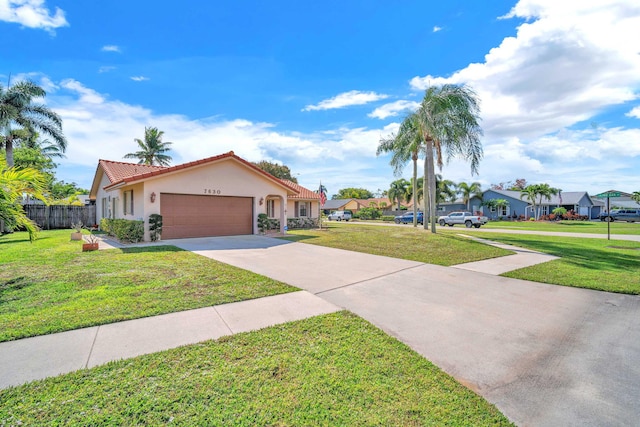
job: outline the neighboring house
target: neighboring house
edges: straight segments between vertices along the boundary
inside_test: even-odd
[[[324,213],[327,214],[331,213],[332,211],[343,210],[349,210],[356,213],[360,206],[357,199],[334,199],[326,200],[322,208]]]
[[[468,207],[462,200],[457,200],[454,202],[442,202],[437,204],[437,216],[447,215],[452,212],[467,211]],[[479,206],[479,202],[475,204],[478,206],[475,210],[472,210],[474,213],[479,210]]]
[[[363,208],[374,207],[377,209],[388,210],[397,208],[397,203],[392,202],[389,198],[372,198],[368,199],[358,199],[357,201],[361,209]],[[402,202],[401,205],[405,205]]]
[[[302,213],[318,216],[318,199],[313,199],[301,187],[274,177],[231,152],[171,167],[150,166],[103,160],[99,161],[89,197],[96,203],[96,224],[103,218],[119,218],[145,221],[145,240],[149,240],[148,220],[150,214],[160,214],[163,218],[162,239],[252,234],[258,234],[257,217],[259,213],[269,213],[280,220],[280,231],[284,232],[288,215],[293,216]]]
[[[568,211],[572,211],[580,215],[584,215],[591,219],[598,218],[600,211],[600,205],[595,203],[587,192],[582,191],[574,192],[569,192],[563,191],[557,195],[552,195],[549,200],[543,197],[541,201],[538,199],[537,203],[540,207],[540,215],[548,215],[557,207],[564,207]],[[501,217],[518,217],[522,214],[526,218],[534,217],[533,207],[526,196],[521,198],[522,192],[510,190],[488,190],[483,193],[482,202],[486,202],[492,199],[504,199],[508,201],[509,205],[500,209],[490,208],[486,206],[482,206],[482,211],[485,216],[494,219]],[[474,205],[479,202],[479,198],[475,198],[470,201]]]
[[[608,193],[620,193],[620,197],[613,197],[609,199],[610,207],[612,209],[616,208],[631,209],[640,209],[640,204],[632,199],[632,194],[616,190],[610,190],[597,194]],[[602,212],[607,212],[607,205],[606,207],[607,199],[605,198],[599,199],[592,195],[591,197],[594,201],[597,200],[602,202]]]

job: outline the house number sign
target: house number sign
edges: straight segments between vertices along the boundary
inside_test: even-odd
[[[208,194],[217,195],[221,194],[221,190],[220,189],[216,189],[206,188],[204,190],[204,194]]]

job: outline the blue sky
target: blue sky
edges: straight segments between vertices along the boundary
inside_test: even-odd
[[[302,185],[315,190],[321,180],[332,195],[343,187],[363,187],[375,192],[395,179],[387,156],[375,157],[379,139],[394,132],[405,115],[420,101],[427,86],[445,83],[469,84],[481,98],[484,156],[477,176],[471,176],[469,165],[454,159],[443,168],[443,176],[454,181],[480,181],[486,189],[490,184],[525,178],[531,183],[546,182],[565,191],[640,191],[640,2],[587,0],[578,1],[534,0],[481,2],[466,0],[435,2],[329,1],[314,3],[294,1],[174,2],[140,0],[131,2],[81,2],[69,0],[0,0],[0,83],[29,77],[47,90],[46,103],[62,116],[69,147],[57,170],[57,178],[89,188],[99,158],[117,161],[136,148],[133,138],[142,138],[145,126],[158,127],[173,144],[174,165],[231,151],[250,161],[268,160],[287,164]],[[409,165],[402,176],[410,178]]]

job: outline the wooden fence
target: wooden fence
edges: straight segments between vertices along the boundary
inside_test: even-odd
[[[24,205],[23,207],[28,218],[35,222],[41,229],[70,229],[73,223],[81,222],[85,226],[94,226],[96,219],[96,205],[81,206],[59,205],[52,205],[48,206],[42,205]]]

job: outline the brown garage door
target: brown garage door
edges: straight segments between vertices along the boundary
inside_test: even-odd
[[[253,199],[248,197],[207,196],[162,193],[160,200],[163,220],[162,239],[238,235],[253,234]]]

